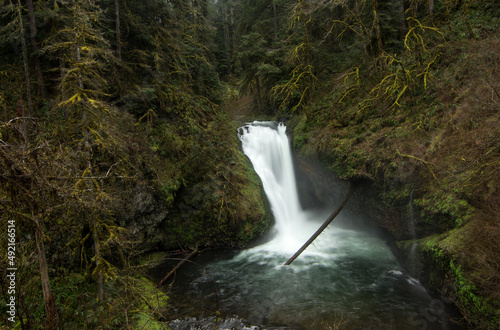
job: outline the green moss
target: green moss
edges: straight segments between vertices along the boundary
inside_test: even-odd
[[[292,145],[294,149],[299,151],[304,152],[303,148],[306,146],[309,138],[308,134],[308,128],[307,123],[306,116],[297,116],[292,119],[290,123],[287,123],[287,128],[293,132]]]
[[[468,224],[460,228],[457,228],[447,232],[439,242],[439,247],[444,250],[452,256],[458,258],[460,253],[462,253],[468,249],[468,245],[467,242],[470,230],[471,225]]]
[[[421,208],[421,217],[426,218],[441,214],[448,216],[450,228],[458,228],[470,221],[474,212],[474,208],[465,200],[457,198],[454,194],[441,191],[436,191],[434,192],[429,192],[420,199],[415,199],[414,203]]]
[[[87,281],[83,275],[78,273],[72,273],[62,277],[52,277],[50,282],[56,305],[59,325],[64,328],[85,329],[102,329],[121,328],[127,325],[134,328],[141,328],[146,322],[157,306],[159,311],[165,309],[168,298],[164,293],[158,290],[146,277],[129,277],[123,281],[107,281],[104,286],[104,301],[100,302],[97,299],[97,284]],[[38,286],[40,282],[35,277],[30,281],[23,285],[23,289],[29,289],[26,296],[21,298],[24,304],[26,298],[43,302],[42,292]],[[45,319],[45,312],[43,303],[32,306],[29,313],[30,321],[39,324],[43,324]],[[158,320],[158,315],[153,315],[148,324],[148,329],[169,329]],[[20,328],[19,321],[15,328]],[[26,287],[29,283],[32,287]]]
[[[440,293],[446,293],[453,300],[456,305],[472,324],[481,328],[488,329],[497,329],[500,319],[499,308],[500,306],[499,301],[492,301],[479,292],[476,286],[469,278],[467,271],[465,271],[458,260],[462,254],[461,251],[466,248],[460,240],[462,229],[457,229],[446,237],[432,237],[425,240],[422,251],[422,257],[425,268],[425,276],[424,280],[431,289]]]
[[[169,298],[165,293],[157,289],[155,285],[147,278],[143,277],[134,279],[133,283],[135,291],[138,296],[136,299],[138,308],[137,313],[134,317],[137,322],[137,326],[142,327],[144,319],[144,315],[147,315],[149,320],[150,315],[156,313],[156,311],[159,311],[156,316],[161,315],[161,311],[167,307],[167,303]],[[156,320],[153,316],[152,321]],[[166,329],[162,327],[161,329]]]
[[[146,266],[150,268],[158,264],[162,261],[165,256],[165,252],[149,252],[151,253],[147,253],[140,256],[137,261],[138,265],[142,266]]]
[[[134,322],[137,329],[142,329],[142,328],[150,330],[169,330],[170,328],[166,323],[157,321],[153,318],[151,318],[151,315],[143,312],[138,312],[134,318]]]
[[[203,130],[202,141],[196,141],[200,146],[191,146],[192,153],[183,160],[184,165],[182,171],[182,185],[167,187],[163,194],[171,197],[166,201],[172,201],[172,207],[166,220],[162,225],[163,245],[168,248],[179,244],[188,246],[197,243],[208,246],[243,246],[270,226],[269,213],[261,183],[250,162],[240,149],[240,144],[237,138],[235,130],[226,116],[221,116]]]
[[[237,202],[241,210],[239,214],[243,221],[237,234],[237,238],[241,242],[240,245],[244,245],[261,234],[268,229],[271,223],[271,211],[267,201],[260,179],[253,169],[252,165],[248,159],[245,157],[241,159],[244,166],[244,171],[249,181],[240,190],[241,193]]]

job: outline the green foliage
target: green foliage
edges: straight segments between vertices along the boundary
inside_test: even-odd
[[[316,46],[312,60],[318,79],[315,97],[309,106],[307,117],[300,115],[291,118],[300,121],[294,132],[294,147],[301,153],[317,156],[325,165],[343,177],[368,179],[373,182],[368,188],[373,199],[371,203],[380,215],[376,221],[399,239],[408,239],[407,221],[410,202],[417,237],[437,235],[431,248],[420,245],[428,262],[421,274],[436,292],[452,298],[468,320],[480,327],[498,328],[498,277],[498,254],[491,248],[497,245],[498,219],[498,189],[493,187],[492,182],[498,182],[498,126],[492,123],[498,123],[499,81],[498,41],[499,23],[492,13],[498,12],[498,5],[492,1],[436,2],[432,16],[424,3],[411,2],[404,15],[394,16],[398,2],[377,3],[377,16],[370,12],[376,2],[350,1],[343,4],[344,12],[329,12],[331,24],[321,43],[310,42]],[[349,66],[343,67],[339,64],[327,70],[320,70],[325,60],[315,57],[316,53],[327,59],[349,57]],[[315,5],[311,4],[309,26],[321,26],[320,14]],[[378,44],[376,21],[380,24],[382,47]],[[445,283],[443,278],[454,279],[452,286]],[[322,8],[326,14],[329,8],[325,1]],[[319,29],[310,34],[318,38]],[[385,22],[392,22],[390,26],[384,26]]]
[[[59,326],[73,328],[134,328],[159,326],[164,300],[140,278],[143,266],[131,267],[130,259],[155,246],[166,248],[192,242],[209,245],[243,245],[267,228],[269,221],[259,183],[238,147],[235,129],[219,106],[221,87],[215,66],[211,3],[203,1],[77,1],[37,2],[33,13],[13,7],[10,1],[2,1],[0,12],[0,86],[0,182],[1,229],[9,218],[19,223],[19,287],[26,295],[17,297],[22,307],[18,315],[28,328],[50,328],[45,315],[49,302],[45,301],[39,284],[47,274],[48,292],[54,296]],[[259,77],[277,75],[276,54],[264,48],[263,60],[253,68]],[[29,117],[21,118],[21,108],[26,100],[26,81],[32,86],[34,111]],[[19,50],[21,39],[27,43],[29,67],[36,68],[35,58],[41,65],[35,74],[25,69]],[[24,23],[25,37],[19,30],[21,19]],[[45,76],[45,85],[33,77]],[[41,266],[37,259],[46,260],[47,268]],[[5,265],[6,259],[2,256],[0,264]],[[35,29],[29,24],[34,17]],[[41,91],[47,87],[47,98]]]
[[[5,0],[0,3],[0,182],[0,220],[15,219],[19,226],[20,289],[21,319],[27,328],[51,327],[45,323],[45,310],[39,284],[44,270],[38,266],[38,246],[46,249],[50,281],[61,327],[86,328],[161,326],[155,307],[164,308],[164,299],[132,269],[144,269],[144,265],[130,266],[130,260],[150,248],[184,245],[244,245],[264,231],[271,223],[258,178],[239,149],[231,119],[219,108],[222,90],[218,74],[252,95],[261,113],[282,105],[282,114],[293,112],[300,114],[293,145],[305,153],[317,153],[325,164],[347,178],[363,177],[378,180],[384,203],[404,207],[410,197],[407,184],[415,188],[415,206],[423,213],[416,223],[425,233],[451,228],[466,229],[478,218],[476,210],[493,201],[497,193],[499,138],[495,108],[498,103],[497,57],[498,2],[491,0],[436,2],[433,15],[419,1],[412,1],[404,14],[399,1],[315,1],[271,0],[171,1],[137,0],[117,1],[63,1],[35,3],[34,14]],[[482,300],[485,290],[458,259],[445,265],[444,240],[440,250],[430,249],[436,264],[450,272],[464,310],[475,309],[496,321]],[[152,191],[151,198],[132,211],[127,204],[144,190]],[[17,118],[25,101],[32,102],[34,110],[29,118]],[[20,50],[23,39],[27,47],[26,68]],[[468,49],[460,44],[469,38],[478,43]],[[101,301],[96,301],[100,288],[105,290]],[[485,40],[491,49],[480,52]],[[128,210],[134,219],[121,219]],[[480,81],[476,69],[482,65]],[[496,264],[491,255],[487,264]]]
[[[171,223],[167,223],[169,235],[178,242],[183,242],[190,244],[196,241],[203,243],[207,240],[216,244],[243,244],[251,239],[255,234],[263,231],[268,226],[267,213],[263,206],[263,197],[260,193],[261,187],[248,165],[248,161],[237,149],[237,139],[225,122],[226,116],[221,114],[206,128],[200,127],[183,148],[187,157],[177,161],[182,161],[182,176],[189,179],[176,195],[175,200],[180,207],[172,218]],[[205,162],[199,162],[198,159],[205,159]],[[246,235],[240,234],[245,231]]]
[[[437,289],[444,284],[443,277],[449,278],[453,287],[452,298],[463,314],[476,326],[486,329],[494,329],[498,324],[499,320],[499,316],[497,312],[498,302],[492,301],[480,294],[476,286],[468,277],[467,273],[463,270],[462,266],[457,265],[457,261],[450,257],[440,246],[439,239],[434,239],[427,242],[423,251],[424,262],[428,268],[428,277],[430,288]]]
[[[254,32],[241,37],[240,46],[240,50],[238,53],[238,65],[244,68],[241,73],[243,75],[242,88],[241,86],[242,93],[252,92],[257,94],[257,97],[261,97],[255,102],[263,102],[262,97],[260,94],[270,88],[270,82],[275,81],[281,72],[281,69],[275,65],[277,65],[273,57],[274,53],[267,51],[268,41],[263,38],[259,33]]]
[[[499,18],[500,8],[497,2],[493,1],[470,1],[466,3],[460,8],[449,13],[454,37],[461,39],[475,38],[478,39],[488,35],[496,31],[496,26],[500,25]]]
[[[286,82],[277,85],[272,88],[272,98],[278,103],[280,108],[285,109],[289,109],[293,113],[299,110],[304,111],[315,90],[316,78],[314,71],[314,65],[311,59],[312,47],[310,41],[309,30],[308,26],[311,20],[307,11],[307,5],[305,1],[299,0],[294,4],[289,22],[291,35],[287,40],[290,42],[287,61],[291,67],[289,78]]]
[[[467,201],[460,199],[453,195],[442,192],[436,192],[427,196],[414,200],[414,203],[421,208],[421,217],[425,219],[431,219],[440,215],[441,214],[449,216],[451,228],[458,228],[465,224],[472,218],[474,209]]]

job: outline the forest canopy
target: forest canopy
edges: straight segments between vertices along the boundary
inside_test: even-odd
[[[454,288],[451,298],[469,322],[479,327],[493,327],[499,323],[499,265],[494,247],[498,246],[499,156],[500,49],[499,36],[500,3],[494,0],[189,0],[54,0],[0,0],[0,202],[2,234],[11,222],[16,224],[17,328],[98,327],[125,327],[167,320],[160,310],[167,302],[143,276],[150,264],[139,259],[152,250],[190,249],[196,246],[243,246],[270,226],[269,211],[262,195],[260,183],[239,148],[235,130],[238,120],[259,117],[290,119],[295,150],[302,155],[317,155],[327,167],[344,177],[370,179],[387,207],[399,207],[415,190],[415,204],[419,207],[418,234],[423,252],[451,276]],[[8,255],[0,256],[1,274],[6,275]],[[7,297],[7,279],[2,275],[2,295]],[[0,325],[10,325],[2,306]],[[7,235],[0,235],[0,244],[7,247]],[[409,238],[391,232],[401,243]],[[437,240],[427,240],[433,235],[444,235]],[[449,240],[457,235],[461,244]]]

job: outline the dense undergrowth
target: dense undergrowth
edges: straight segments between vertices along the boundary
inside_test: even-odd
[[[318,155],[325,166],[347,178],[365,177],[373,181],[369,189],[374,198],[373,207],[379,209],[379,223],[401,241],[400,247],[408,253],[414,242],[419,242],[420,260],[409,260],[419,263],[415,274],[435,293],[456,304],[469,323],[480,328],[497,328],[500,323],[500,273],[497,247],[500,242],[499,204],[500,160],[500,55],[499,23],[495,11],[475,8],[467,27],[459,12],[451,21],[449,26],[433,27],[427,22],[417,26],[421,50],[396,56],[384,54],[374,60],[333,75],[323,76],[324,82],[306,114],[294,117],[294,147],[305,155]],[[410,31],[405,42],[412,37]]]
[[[0,2],[0,210],[0,243],[3,252],[8,243],[7,226],[15,227],[15,253],[0,255],[2,299],[15,299],[15,317],[9,320],[8,307],[3,302],[0,308],[0,326],[25,329],[154,328],[167,319],[162,313],[166,303],[166,295],[160,292],[145,275],[155,262],[142,262],[148,251],[175,249],[185,251],[195,246],[244,246],[269,226],[269,213],[261,194],[261,184],[240,149],[235,126],[220,106],[222,91],[212,58],[211,29],[206,20],[209,14],[204,3],[139,1],[114,2],[88,0],[69,2]],[[10,291],[6,268],[17,268],[15,291]]]
[[[157,300],[148,297],[159,294],[155,288],[143,289],[149,283],[141,277],[152,265],[137,265],[144,253],[153,249],[187,249],[197,244],[201,246],[243,246],[269,226],[268,213],[261,194],[261,187],[247,160],[238,148],[236,130],[223,113],[210,115],[204,126],[190,120],[173,122],[169,118],[140,119],[118,108],[109,108],[98,125],[90,130],[92,137],[88,138],[78,121],[67,120],[56,106],[47,107],[49,121],[37,116],[24,122],[20,118],[6,119],[1,125],[2,199],[2,227],[6,231],[8,220],[16,221],[16,265],[19,270],[17,280],[18,326],[22,328],[37,328],[46,325],[38,258],[47,255],[47,272],[56,308],[58,324],[78,328],[93,328],[140,327],[155,320],[165,320],[157,309]],[[2,258],[2,269],[6,272],[8,259],[5,254]],[[2,285],[3,294],[7,298],[7,286]],[[102,298],[97,300],[99,288],[103,290]],[[2,236],[2,244],[7,245],[7,236]]]
[[[369,178],[374,212],[382,225],[397,238],[404,253],[417,243],[420,257],[415,273],[434,291],[457,305],[469,324],[482,328],[498,328],[500,300],[499,223],[500,142],[499,121],[500,87],[500,9],[496,0],[453,1],[318,1],[286,0],[264,1],[114,1],[102,0],[62,1],[0,0],[0,246],[7,246],[7,225],[16,224],[16,322],[9,323],[4,305],[0,309],[0,325],[21,328],[152,328],[164,326],[166,298],[143,275],[156,261],[144,260],[146,251],[169,249],[187,250],[196,246],[243,246],[261,233],[271,224],[259,180],[239,148],[232,112],[237,118],[275,115],[292,119],[288,126],[294,126],[294,148],[305,155],[318,155],[325,166],[348,178]],[[11,259],[4,253],[0,257],[2,297],[7,298],[6,266]],[[241,98],[234,85],[249,93]]]

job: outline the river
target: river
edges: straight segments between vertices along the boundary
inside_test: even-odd
[[[198,320],[214,316],[218,309],[224,318],[236,316],[242,320],[228,326],[219,324],[219,328],[245,329],[244,324],[249,328],[253,325],[260,329],[457,329],[449,321],[448,310],[443,302],[430,296],[418,281],[405,274],[384,239],[366,230],[354,229],[348,225],[350,215],[341,212],[337,219],[289,266],[283,265],[320,225],[337,205],[332,205],[331,209],[305,210],[300,205],[289,142],[284,125],[271,122],[255,122],[238,129],[244,153],[248,156],[261,179],[275,218],[275,225],[267,240],[251,248],[241,251],[214,251],[203,253],[177,273],[174,287],[169,292],[172,307],[171,314],[179,318],[194,317]],[[203,328],[203,324],[211,324],[207,321],[196,321],[190,318],[170,323],[173,329]]]

